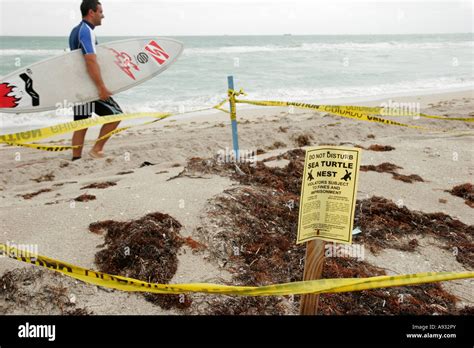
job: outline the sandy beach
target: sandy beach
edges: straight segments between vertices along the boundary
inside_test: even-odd
[[[0,145],[1,243],[37,245],[39,254],[91,269],[104,269],[97,264],[96,254],[107,246],[105,230],[98,234],[90,231],[89,224],[109,220],[124,222],[140,219],[151,213],[167,214],[180,223],[178,246],[176,250],[176,272],[168,275],[169,283],[210,282],[214,283],[248,285],[238,279],[241,260],[226,249],[216,250],[216,239],[228,233],[230,246],[235,228],[220,201],[225,197],[237,197],[251,189],[250,195],[264,195],[268,188],[244,183],[227,174],[186,170],[191,158],[214,159],[218,153],[233,148],[229,114],[213,112],[190,117],[175,117],[144,127],[136,127],[113,137],[106,146],[107,159],[88,158],[89,142],[80,161],[70,162],[71,152],[53,153]],[[398,166],[397,174],[416,175],[424,180],[410,183],[397,180],[389,172],[361,171],[357,200],[381,197],[409,210],[426,214],[443,213],[464,224],[466,243],[456,252],[463,253],[461,260],[453,251],[451,242],[433,233],[409,233],[386,239],[383,247],[376,247],[364,230],[352,241],[365,246],[364,268],[374,267],[390,274],[449,271],[460,272],[473,270],[473,207],[447,191],[459,185],[472,184],[474,168],[473,123],[408,117],[390,117],[396,121],[446,131],[436,132],[364,122],[307,110],[269,107],[242,108],[238,104],[239,138],[241,150],[258,151],[257,160],[269,168],[284,168],[291,161],[281,156],[291,150],[320,145],[360,146],[366,149],[373,145],[393,146],[393,151],[362,150],[362,166],[390,163]],[[0,264],[1,283],[8,285],[0,298],[0,311],[4,314],[229,314],[222,311],[223,304],[243,300],[228,296],[188,295],[176,305],[161,305],[139,293],[128,293],[87,284],[41,268],[2,257]],[[419,96],[397,97],[361,103],[361,105],[379,105],[387,100],[420,103],[422,113],[451,117],[474,117],[474,91],[466,91]],[[435,299],[424,307],[427,313],[472,313],[474,303],[473,280],[442,282],[440,289],[455,297],[444,304]],[[298,314],[298,300],[287,296],[279,299],[263,298],[260,303],[234,302],[234,314]],[[403,286],[398,289],[382,289],[391,299],[405,293],[406,307],[399,309],[401,313],[416,313],[418,294]],[[344,294],[359,303],[372,291]],[[53,139],[54,145],[69,145],[70,133]],[[412,250],[390,246],[404,241],[411,242]],[[83,202],[73,200],[83,194],[94,195],[95,199]],[[84,188],[89,184],[110,182],[106,188]],[[87,139],[94,139],[98,129],[90,129]],[[323,302],[329,309],[331,297],[327,296]],[[23,195],[47,190],[32,197]],[[241,266],[250,272],[255,265]],[[361,266],[345,265],[353,271]],[[328,310],[323,314],[344,314]],[[387,306],[380,300],[380,311]],[[385,314],[397,314],[396,309]]]

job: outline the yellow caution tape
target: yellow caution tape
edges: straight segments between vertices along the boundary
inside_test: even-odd
[[[326,112],[344,117],[360,120],[385,124],[425,130],[429,130],[427,128],[418,126],[409,125],[371,115],[371,114],[364,112],[350,106],[317,105],[304,103],[277,101],[263,101],[241,100],[236,100],[236,103],[242,103],[261,106],[293,106],[299,108],[316,110],[322,112]]]
[[[15,144],[24,144],[25,142],[36,141],[58,135],[80,130],[94,126],[120,121],[147,117],[151,117],[161,119],[171,116],[173,114],[165,113],[136,113],[132,114],[126,114],[106,116],[94,118],[89,118],[84,120],[68,122],[61,124],[28,131],[4,135],[0,135],[0,143]]]
[[[390,276],[382,276],[366,278],[348,278],[312,280],[256,287],[244,286],[232,286],[204,283],[182,284],[162,284],[150,283],[125,277],[112,275],[83,268],[67,263],[14,248],[8,245],[0,244],[0,255],[4,255],[10,258],[44,267],[91,284],[126,291],[150,292],[163,294],[206,293],[249,296],[259,296],[319,293],[332,293],[356,291],[388,287],[412,285],[434,282],[463,279],[474,278],[474,272],[453,273],[455,272],[424,273]]]
[[[287,106],[292,105],[298,107],[309,108],[313,109],[316,107],[341,110],[347,112],[359,111],[366,114],[388,116],[404,116],[419,117],[455,121],[474,122],[474,118],[451,117],[423,114],[425,113],[410,112],[402,113],[405,111],[395,107],[378,107],[356,106],[323,105],[317,105],[276,101],[258,101],[258,104],[264,106]],[[234,97],[241,95],[248,96],[242,89],[238,92],[231,90],[228,91],[228,99]],[[251,102],[251,101],[236,100],[237,103]],[[257,101],[253,101],[252,104],[256,105]]]
[[[226,113],[231,113],[227,110],[222,108],[222,106],[228,101],[227,99],[223,101],[222,102],[215,106],[213,107],[216,109],[222,111]]]
[[[370,115],[393,116],[408,116],[416,118],[418,117],[445,120],[448,121],[453,121],[474,122],[474,118],[458,117],[451,117],[432,115],[428,115],[423,113],[411,112],[405,112],[403,109],[399,110],[396,108],[374,107],[361,106],[329,105],[319,105],[300,103],[277,101],[262,101],[240,100],[236,100],[237,103],[244,103],[263,106],[292,106],[309,109],[314,109],[338,114],[342,113],[346,114],[355,112],[354,116],[358,117],[356,112]],[[241,90],[238,93],[234,92],[232,96],[248,95]],[[336,112],[331,112],[332,110]]]
[[[73,121],[53,126],[22,132],[4,135],[0,135],[0,142],[8,145],[32,148],[45,151],[63,151],[81,147],[79,146],[59,146],[44,144],[25,143],[28,142],[37,141],[58,135],[72,132],[98,125],[133,119],[149,117],[156,119],[142,124],[119,128],[99,138],[95,142],[105,139],[125,130],[135,127],[151,124],[176,115],[171,113],[164,113],[156,112],[152,113],[140,112],[142,113],[122,114],[118,115],[104,116],[77,121]],[[216,106],[208,108],[180,113],[183,114],[208,110],[222,106],[227,101],[225,100]]]
[[[237,91],[230,89],[228,91],[228,99],[237,97],[241,95],[247,96],[247,94],[242,90],[244,89],[240,89],[240,91]]]
[[[39,150],[57,152],[61,151],[70,150],[76,148],[83,147],[81,146],[66,146],[68,145],[59,146],[40,144],[29,144],[17,142],[16,143],[4,142],[7,144],[12,146],[16,146],[32,148]],[[110,137],[116,134],[126,130],[134,127],[147,125],[160,121],[167,117],[162,117],[158,119],[148,122],[142,124],[118,128],[99,138],[94,142],[97,142]],[[170,114],[168,117],[173,115]]]
[[[234,102],[262,106],[276,106],[281,107],[286,106],[290,106],[327,112],[336,115],[361,120],[405,127],[434,132],[445,133],[455,136],[461,136],[466,135],[470,136],[474,135],[474,131],[445,130],[441,129],[435,129],[418,126],[409,125],[385,119],[380,117],[372,116],[373,115],[380,114],[383,108],[375,107],[353,106],[321,105],[279,101],[261,101],[237,100]],[[419,114],[418,116],[429,118],[434,118],[446,120],[456,120],[470,122],[474,121],[474,118],[448,118],[440,116],[435,116],[423,114]],[[411,116],[407,114],[402,116]]]
[[[53,145],[29,143],[58,135],[68,133],[95,126],[124,120],[151,117],[157,119],[138,125],[123,127],[115,130],[96,140],[99,141],[130,128],[149,124],[177,115],[169,113],[143,113],[139,113],[105,116],[70,122],[53,126],[22,132],[4,135],[0,135],[0,142],[8,145],[25,147],[48,151],[63,151],[76,148],[81,146]],[[435,129],[431,129],[419,126],[409,125],[375,116],[375,115],[394,116],[417,116],[436,119],[473,122],[474,118],[458,118],[420,114],[402,114],[390,115],[386,108],[380,107],[350,106],[326,105],[317,105],[304,103],[277,101],[264,101],[242,100],[236,99],[239,95],[248,95],[241,89],[240,91],[228,90],[228,98],[215,106],[199,110],[191,111],[185,113],[205,111],[215,109],[228,113],[230,112],[221,107],[231,99],[238,103],[243,103],[261,106],[292,106],[300,108],[316,110],[321,112],[325,112],[349,118],[385,124],[418,129],[443,132],[443,130]]]
[[[454,117],[439,116],[433,115],[429,115],[422,113],[420,113],[419,116],[425,118],[439,119],[449,121],[457,121],[470,122],[474,122],[474,118],[470,118]],[[407,115],[405,116],[409,116],[411,115]],[[418,115],[413,115],[416,116]]]
[[[41,144],[27,144],[25,143],[7,142],[6,141],[2,143],[4,143],[11,146],[15,146],[31,148],[39,150],[47,151],[52,152],[59,152],[81,147],[82,146],[69,146],[63,145],[65,146],[60,146]]]
[[[474,122],[474,118],[462,117],[452,117],[433,115],[428,115],[423,113],[411,112],[404,112],[404,110],[400,110],[382,107],[351,106],[324,105],[331,108],[336,107],[346,110],[352,111],[354,110],[370,114],[385,116],[392,116],[396,117],[401,116],[407,116],[415,118],[418,117],[426,118],[437,119],[448,121],[453,121]]]

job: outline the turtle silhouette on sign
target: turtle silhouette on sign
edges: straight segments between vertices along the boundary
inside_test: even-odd
[[[349,170],[346,170],[346,174],[340,179],[346,181],[351,180],[351,174],[353,174],[347,171]]]
[[[310,181],[314,180],[314,178],[312,174],[312,170],[311,169],[308,173],[308,180]]]

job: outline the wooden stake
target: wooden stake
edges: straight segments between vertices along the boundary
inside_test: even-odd
[[[317,240],[312,240],[306,243],[306,254],[303,280],[314,280],[321,279],[323,267],[325,242],[323,240],[315,239]],[[310,294],[306,295],[303,295],[301,299],[300,311],[300,315],[316,315],[318,310],[319,294]]]

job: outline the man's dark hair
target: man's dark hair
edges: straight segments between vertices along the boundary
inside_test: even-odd
[[[102,4],[97,0],[83,0],[80,7],[82,15],[82,17],[86,17],[89,11],[90,10],[97,11],[97,6]]]

